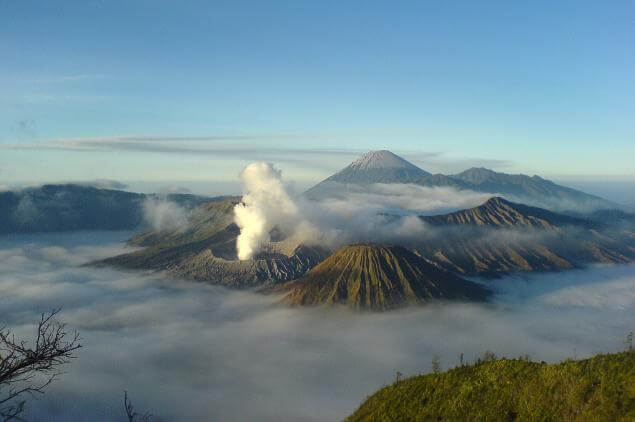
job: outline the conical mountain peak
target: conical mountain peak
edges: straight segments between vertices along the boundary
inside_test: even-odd
[[[362,170],[367,169],[395,169],[400,168],[417,170],[422,171],[419,168],[406,160],[387,150],[379,150],[366,153],[349,165],[350,168]]]
[[[328,192],[334,185],[343,184],[366,185],[377,183],[420,183],[431,174],[393,153],[386,150],[379,150],[366,153],[346,167],[307,191],[308,197],[318,197],[325,192]]]
[[[306,197],[317,200],[332,197],[345,198],[353,192],[367,191],[372,184],[414,184],[431,187],[444,187],[503,195],[516,201],[556,211],[566,211],[585,212],[597,209],[607,209],[616,208],[615,204],[598,197],[560,185],[537,176],[500,173],[484,167],[473,167],[455,175],[431,174],[388,150],[368,151],[343,169],[317,184],[305,192]]]

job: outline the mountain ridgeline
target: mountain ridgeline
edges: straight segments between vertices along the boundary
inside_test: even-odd
[[[133,230],[142,225],[144,216],[143,207],[147,199],[167,200],[187,209],[192,209],[210,200],[209,198],[186,194],[151,195],[73,184],[46,185],[13,191],[0,192],[0,234],[15,233],[29,233],[86,230]]]
[[[555,213],[544,209],[511,202],[499,197],[492,197],[480,206],[447,214],[421,217],[426,222],[434,226],[449,225],[469,225],[499,227],[515,227],[536,228],[548,230],[554,230],[559,227],[574,226],[589,228],[594,227],[593,223],[583,219]]]
[[[365,154],[345,168],[306,191],[305,196],[311,199],[321,199],[334,196],[346,199],[353,192],[362,192],[372,184],[412,184],[429,187],[443,187],[502,195],[513,202],[523,203],[598,221],[617,219],[631,225],[635,220],[635,216],[617,208],[615,204],[598,197],[553,183],[538,176],[512,175],[496,172],[483,168],[473,168],[454,175],[431,174],[389,151],[381,150]],[[134,193],[75,184],[48,185],[11,191],[0,192],[0,233],[27,233],[81,230],[129,230],[138,228],[143,223],[143,202],[148,199],[165,199],[187,209],[192,209],[211,199],[187,194],[173,194],[163,195]]]
[[[411,247],[424,258],[444,269],[464,275],[494,277],[515,272],[563,270],[582,267],[590,263],[627,263],[635,260],[635,244],[632,230],[615,230],[600,224],[534,207],[514,203],[495,197],[476,207],[448,214],[435,216],[423,216],[419,218],[430,228],[422,241],[413,243]]]
[[[174,276],[240,289],[251,288],[277,291],[285,294],[284,302],[291,305],[343,304],[356,309],[383,310],[437,300],[482,300],[487,296],[481,287],[461,278],[465,276],[497,277],[516,272],[549,271],[579,268],[592,263],[627,263],[635,260],[635,237],[630,230],[615,230],[604,225],[534,207],[513,203],[497,196],[476,207],[443,215],[419,217],[426,228],[423,236],[415,237],[400,245],[382,245],[364,244],[350,245],[334,251],[319,246],[303,244],[272,232],[272,239],[254,259],[242,261],[237,260],[236,241],[240,229],[233,223],[233,209],[239,198],[228,198],[207,203],[191,214],[189,227],[184,231],[147,232],[134,236],[130,242],[145,249],[99,261],[98,265],[112,265],[122,268],[166,271]]]
[[[319,200],[331,197],[345,197],[352,191],[362,190],[369,185],[380,183],[385,184],[414,184],[426,186],[449,186],[461,189],[467,189],[467,184],[440,174],[434,175],[420,168],[389,151],[381,150],[368,152],[346,167],[306,191],[305,196],[311,199]]]
[[[363,191],[364,186],[380,183],[388,184],[407,183],[430,187],[450,187],[460,190],[469,190],[500,195],[510,200],[537,206],[559,212],[590,212],[600,209],[613,209],[616,205],[602,198],[554,183],[538,176],[514,175],[496,172],[485,168],[472,168],[455,175],[431,174],[389,151],[381,150],[368,152],[348,166],[304,192],[308,198],[320,200],[325,198],[346,196],[350,192]]]
[[[240,231],[234,222],[234,208],[240,201],[239,197],[202,198],[190,195],[171,195],[166,198],[188,209],[187,222],[183,227],[142,232],[130,238],[129,243],[143,249],[91,263],[129,269],[164,271],[173,276],[235,288],[282,292],[286,303],[293,305],[341,304],[357,309],[383,310],[437,300],[483,300],[488,296],[485,288],[461,278],[467,276],[497,277],[516,272],[563,270],[582,267],[591,263],[629,263],[635,259],[635,233],[632,215],[619,210],[596,210],[596,217],[619,215],[619,227],[589,219],[579,212],[574,216],[515,202],[495,196],[478,206],[446,214],[418,217],[424,228],[424,233],[373,245],[372,239],[356,239],[354,245],[319,245],[314,242],[302,243],[293,235],[288,236],[276,229],[271,232],[271,239],[252,260],[238,260],[236,242]],[[0,194],[0,209],[5,217],[0,226],[0,233],[81,229],[88,230],[116,230],[137,228],[142,221],[144,201],[155,196],[72,185],[49,185],[38,188]],[[594,197],[556,185],[537,177],[501,175],[482,168],[452,176],[430,174],[388,151],[376,151],[367,154],[325,181],[330,187],[365,186],[376,183],[413,183],[425,186],[452,186],[459,189],[481,186],[489,190],[520,191],[546,197],[564,192],[589,199]],[[392,221],[408,217],[384,214],[381,221]],[[319,184],[306,195],[322,190]],[[338,193],[346,196],[346,188]]]

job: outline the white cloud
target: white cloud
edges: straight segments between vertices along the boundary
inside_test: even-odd
[[[288,227],[298,222],[299,210],[286,191],[281,181],[281,172],[270,164],[263,162],[250,163],[242,172],[240,176],[243,183],[245,192],[240,203],[234,207],[234,216],[235,222],[240,228],[240,234],[237,239],[237,246],[238,258],[242,260],[252,259],[264,243],[270,241],[270,232],[277,226]]]
[[[430,370],[431,356],[440,355],[443,368],[457,363],[460,352],[471,360],[486,350],[513,357],[529,353],[533,359],[551,361],[619,350],[627,333],[632,330],[635,307],[629,292],[635,290],[635,266],[596,267],[589,270],[506,278],[493,282],[498,293],[492,304],[441,304],[381,314],[354,313],[340,308],[289,309],[274,304],[278,297],[231,291],[203,284],[174,280],[158,274],[122,272],[111,269],[76,267],[83,262],[128,250],[122,243],[127,233],[79,233],[0,238],[0,319],[22,335],[28,335],[39,312],[61,306],[61,318],[80,331],[84,347],[59,380],[45,395],[29,401],[29,419],[51,421],[121,419],[123,389],[130,391],[136,406],[169,420],[277,421],[282,420],[340,420],[355,409],[365,396],[393,379],[396,370],[408,375]]]
[[[189,212],[175,203],[161,198],[147,198],[143,204],[143,213],[144,221],[151,226],[154,231],[183,231],[187,228],[189,224],[188,220]]]
[[[271,165],[263,162],[255,162],[246,167],[241,174],[245,194],[241,203],[235,207],[235,221],[241,230],[237,243],[239,259],[251,259],[269,240],[271,230],[276,228],[294,239],[297,243],[318,244],[331,248],[358,241],[392,242],[409,238],[418,238],[425,233],[424,225],[415,215],[453,211],[482,204],[493,195],[445,187],[425,187],[407,184],[376,184],[347,190],[345,195],[318,201],[308,200],[301,196],[292,197],[283,184],[281,172]],[[406,217],[396,219],[394,215]]]

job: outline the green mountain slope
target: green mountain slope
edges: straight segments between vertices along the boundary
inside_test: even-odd
[[[196,208],[191,214],[188,219],[188,224],[187,228],[178,230],[156,231],[151,230],[134,236],[127,242],[136,246],[174,246],[203,240],[221,231],[233,223],[233,208],[240,201],[240,197],[222,197],[212,199]]]
[[[489,292],[479,285],[462,279],[448,272],[439,269],[403,247],[360,244],[345,247],[337,251],[315,267],[303,278],[287,286],[288,291],[282,302],[293,305],[345,304],[355,309],[384,310],[406,305],[420,304],[433,299],[458,300],[484,300]]]
[[[409,421],[605,421],[635,421],[635,352],[625,352],[611,355],[598,355],[590,359],[551,364],[505,359],[489,361],[469,366],[461,366],[443,373],[418,376],[400,381],[383,388],[368,398],[346,421],[352,422]]]

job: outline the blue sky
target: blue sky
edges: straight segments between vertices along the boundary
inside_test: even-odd
[[[384,147],[401,154],[430,171],[455,172],[476,164],[507,172],[537,174],[568,180],[635,180],[635,4],[631,1],[442,2],[438,1],[388,2],[359,1],[183,2],[145,1],[16,1],[0,0],[0,184],[103,178],[158,183],[205,183],[233,181],[241,167],[256,158],[275,162],[289,179],[305,184],[326,176],[362,151]]]

